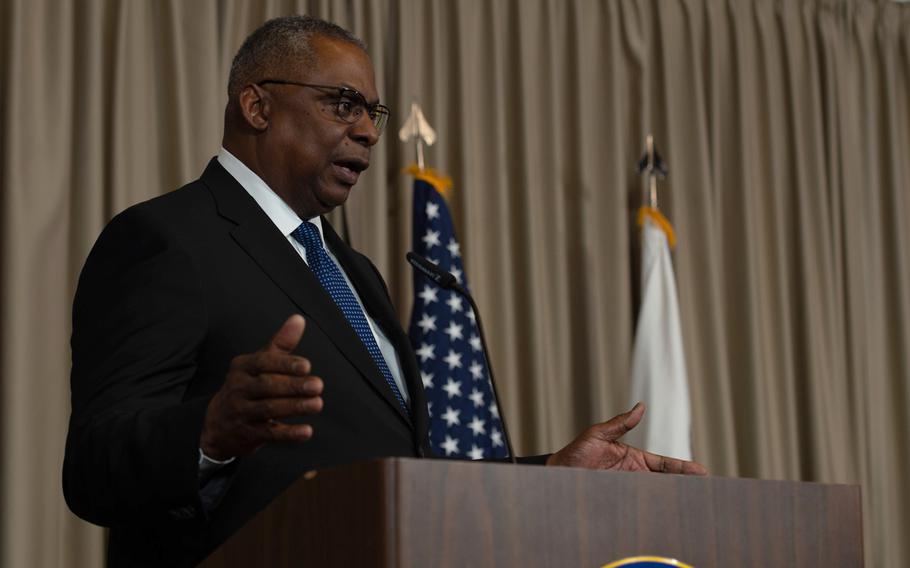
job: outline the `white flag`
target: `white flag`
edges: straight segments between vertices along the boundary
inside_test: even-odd
[[[691,413],[675,280],[667,236],[650,215],[645,215],[642,231],[641,304],[633,349],[632,370],[632,402],[645,402],[647,410],[642,422],[624,438],[626,442],[652,452],[691,461]]]

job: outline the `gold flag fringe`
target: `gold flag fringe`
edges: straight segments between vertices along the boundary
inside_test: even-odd
[[[637,224],[640,229],[643,225],[646,217],[651,219],[659,228],[665,232],[670,248],[674,249],[676,245],[676,236],[671,224],[659,210],[647,206],[643,206],[638,210],[637,219]]]
[[[404,172],[409,173],[417,179],[430,183],[445,199],[448,199],[452,186],[452,179],[448,176],[430,168],[421,169],[416,165],[412,165],[404,169]]]

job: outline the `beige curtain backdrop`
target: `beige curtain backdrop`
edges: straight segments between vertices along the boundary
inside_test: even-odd
[[[397,111],[369,170],[347,207],[352,242],[374,259],[386,277],[405,322],[410,304],[410,274],[402,256],[409,247],[410,181],[401,172],[414,154],[394,136],[412,99],[419,100],[440,136],[427,158],[456,179],[451,204],[472,286],[488,324],[492,354],[517,446],[524,453],[556,450],[586,425],[625,410],[636,296],[634,208],[640,201],[641,182],[633,168],[651,131],[671,168],[660,198],[680,237],[675,257],[693,405],[695,456],[718,475],[863,484],[867,564],[886,568],[910,563],[910,260],[910,5],[868,0],[348,0],[300,2],[224,0],[0,0],[0,504],[0,566],[103,566],[104,532],[75,519],[62,501],[60,475],[68,413],[69,309],[79,268],[106,220],[126,207],[196,178],[219,146],[228,62],[246,34],[270,16],[304,12],[335,20],[363,37],[370,46],[384,99]]]

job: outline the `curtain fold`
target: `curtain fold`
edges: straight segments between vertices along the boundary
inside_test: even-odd
[[[695,456],[718,475],[862,484],[867,564],[894,567],[910,562],[910,487],[905,481],[910,465],[910,233],[910,6],[883,0],[460,0],[202,0],[191,2],[4,0],[0,3],[0,450],[0,564],[12,566],[102,566],[104,532],[72,517],[62,500],[60,474],[68,415],[69,311],[78,272],[101,227],[118,211],[195,179],[219,147],[229,65],[243,38],[268,17],[304,12],[336,21],[362,37],[370,47],[383,100],[393,108],[392,120],[346,209],[352,243],[377,263],[405,322],[410,308],[410,180],[400,171],[414,159],[414,149],[395,136],[412,101],[418,100],[440,138],[427,152],[428,163],[454,177],[451,208],[474,293],[483,313],[507,418],[522,454],[556,450],[586,426],[625,410],[636,307],[637,239],[633,213],[642,200],[642,182],[634,167],[651,132],[671,171],[660,187],[660,204],[680,236],[675,262],[692,405]]]

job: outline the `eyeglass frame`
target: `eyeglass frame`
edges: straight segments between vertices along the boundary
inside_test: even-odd
[[[381,103],[369,104],[363,94],[356,90],[348,87],[329,85],[314,84],[277,79],[264,79],[256,83],[257,87],[270,83],[305,87],[319,89],[337,91],[339,100],[348,99],[356,106],[362,106],[379,134],[381,135],[391,113],[390,109]],[[334,111],[335,117],[347,124],[354,124],[359,120],[360,116],[355,117],[351,120],[340,115],[336,107]],[[374,114],[380,118],[374,118]]]

